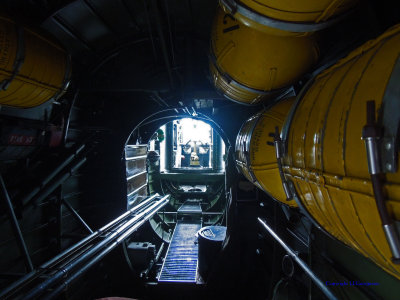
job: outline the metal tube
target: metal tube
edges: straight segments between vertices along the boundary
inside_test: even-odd
[[[9,286],[5,289],[0,292],[0,299],[8,299],[6,298],[13,295],[9,293],[13,293],[16,289],[24,285],[31,280],[35,278],[39,275],[39,272],[36,270],[34,270],[18,280]]]
[[[85,144],[83,144],[72,154],[62,163],[51,173],[43,180],[42,184],[43,186],[49,183],[54,176],[56,175],[67,165],[75,158],[76,158],[78,154],[84,150],[85,146]]]
[[[141,226],[142,226],[144,222],[151,218],[158,210],[165,206],[168,202],[165,196],[159,201],[160,203],[154,206],[154,210],[144,218],[140,222],[135,224],[128,230],[122,235],[113,243],[104,250],[97,255],[83,266],[57,287],[53,290],[50,294],[43,298],[45,300],[53,299],[65,289],[67,288],[69,284],[70,284],[77,279],[94,265],[98,262],[114,249],[114,248],[120,244],[129,236]]]
[[[80,90],[78,89],[74,95],[73,99],[69,102],[68,110],[68,114],[63,130],[63,136],[62,134],[63,140],[63,145],[64,147],[67,141],[68,133],[69,130],[71,117],[75,102],[76,102],[79,96]]]
[[[74,159],[75,159],[78,154],[85,148],[85,145],[81,145],[75,152],[68,157],[54,170],[37,186],[30,192],[24,196],[22,200],[22,204],[25,206],[31,199],[39,193],[41,189],[53,179],[58,173]]]
[[[375,200],[382,223],[383,229],[390,249],[392,254],[392,262],[396,264],[400,264],[400,241],[399,236],[393,222],[388,213],[383,192],[383,185],[380,179],[379,174],[370,174],[371,178]]]
[[[218,212],[202,212],[202,215],[221,215],[224,213]],[[168,211],[166,212],[162,212],[163,214],[168,215],[175,215],[178,213],[176,212]]]
[[[283,149],[282,144],[283,146],[283,142],[280,136],[279,128],[275,126],[275,132],[273,136],[274,138],[274,143],[275,151],[279,173],[284,191],[286,196],[286,201],[292,200],[293,198],[293,194],[290,189],[288,183],[284,174],[282,165]]]
[[[126,212],[119,217],[115,219],[106,225],[101,228],[100,227],[100,231],[104,231],[124,219],[132,213],[138,210],[143,206],[149,203],[150,201],[159,196],[159,195],[157,192],[156,194],[147,199],[131,209]]]
[[[62,225],[62,189],[60,186],[56,201],[56,217],[57,231],[56,235],[57,243],[57,252],[61,252],[62,247],[61,246]]]
[[[147,218],[142,219],[138,224],[142,225],[147,219],[151,217],[160,209],[168,203],[165,198],[164,198],[160,200],[158,204],[153,206],[150,210],[151,212],[147,214],[146,213]],[[134,226],[121,235],[117,240],[118,242],[122,242],[125,238],[132,234],[137,228]]]
[[[365,142],[366,149],[368,160],[368,166],[369,172],[372,176],[373,175],[381,173],[381,170],[379,162],[380,158],[379,159],[378,148],[377,139],[372,137],[364,138]]]
[[[382,224],[383,225],[387,225],[392,223],[386,207],[384,194],[383,193],[383,187],[378,174],[377,174],[372,175],[371,173],[371,180],[374,194],[375,200],[381,220]]]
[[[398,234],[395,227],[393,223],[391,224],[387,224],[383,225],[383,228],[390,248],[393,255],[392,260],[394,263],[399,264],[400,262],[400,243]]]
[[[62,291],[64,285],[67,284],[67,285],[78,277],[86,271],[96,262],[102,258],[125,239],[129,236],[135,231],[146,221],[152,216],[160,209],[168,203],[167,198],[170,196],[166,196],[161,199],[152,205],[152,207],[146,210],[146,213],[149,212],[149,214],[146,214],[144,218],[137,223],[131,221],[131,227],[125,225],[121,226],[129,229],[123,234],[122,228],[119,228],[116,233],[122,233],[122,235],[118,237],[118,239],[101,253],[97,255],[95,259],[87,263],[80,269],[74,274],[79,276],[73,276],[65,281],[61,286],[62,288],[59,287],[54,290],[58,295],[58,293]],[[88,253],[84,254],[81,258],[82,261],[88,258],[97,251],[91,249]],[[62,270],[62,274],[65,274],[72,270],[72,267],[67,270],[67,267]],[[47,299],[50,299],[57,294],[55,294],[51,293]],[[141,219],[136,217],[135,217],[132,219]],[[99,243],[105,245],[107,243]],[[77,265],[78,261],[74,264]],[[96,247],[99,248],[99,246]]]
[[[138,210],[143,206],[151,201],[156,197],[160,195],[155,194],[144,201],[138,205],[134,207],[117,218],[107,224],[89,236],[85,238],[76,244],[67,249],[63,252],[55,257],[39,267],[44,269],[50,267],[56,263],[62,258],[78,250],[86,245],[92,241],[93,239],[107,231],[113,227],[118,223],[124,220],[134,212]]]
[[[165,243],[164,241],[160,247],[159,251],[157,253],[156,257],[154,261],[155,261],[156,264],[157,262],[160,258],[163,251],[165,247]]]
[[[47,269],[53,266],[69,257],[91,242],[97,237],[101,234],[110,229],[120,222],[124,220],[134,212],[139,209],[159,195],[155,194],[133,208],[107,224],[92,234],[86,237],[80,241],[76,244],[68,248],[61,253],[56,256],[40,266],[38,269],[31,272],[9,286],[5,289],[0,292],[0,299],[13,295],[9,293],[13,293],[17,289],[24,286],[32,280],[37,277],[41,274]]]
[[[296,253],[273,231],[262,219],[258,218],[259,223],[264,227],[267,231],[286,251],[298,264],[307,274],[310,278],[318,287],[324,294],[328,299],[332,300],[336,300],[338,299],[317,276],[304,261],[300,259]]]
[[[61,175],[49,186],[43,190],[41,194],[40,194],[36,197],[31,199],[30,201],[34,201],[39,202],[43,200],[48,196],[61,184],[66,180],[76,171],[86,162],[86,158],[84,157],[72,166],[70,170],[62,175]]]
[[[142,218],[151,212],[151,210],[159,205],[159,203],[165,202],[166,204],[168,201],[169,195],[168,195],[157,201],[148,208],[136,216],[135,216],[117,229],[117,230],[112,233],[81,256],[72,261],[55,273],[49,278],[42,283],[37,286],[28,293],[23,299],[31,299],[36,297],[42,294],[46,289],[55,284],[60,280],[67,274],[72,271],[78,266],[83,263],[93,255],[109,244],[111,242],[119,237],[124,234],[124,232],[128,230],[137,222]]]
[[[7,209],[7,210],[13,230],[16,237],[17,244],[20,249],[22,255],[23,255],[26,268],[29,271],[33,271],[33,265],[28,251],[21,231],[18,222],[17,218],[16,218],[12,203],[6,188],[2,175],[0,174],[1,195],[0,196],[3,200]]]
[[[380,165],[381,163],[378,147],[378,142],[383,136],[382,128],[376,124],[375,113],[375,101],[367,101],[366,109],[367,113],[366,118],[368,123],[363,127],[362,134],[362,138],[365,143],[368,163],[368,167],[371,179],[375,200],[387,241],[392,254],[392,262],[396,264],[400,264],[400,240],[399,235],[394,227],[393,222],[388,212],[385,201],[384,189],[384,185],[381,177],[382,169]]]
[[[157,252],[155,259],[150,262],[149,266],[143,273],[146,278],[148,276],[148,274],[153,267],[159,260],[163,251],[165,246],[165,242],[163,242],[160,247],[158,251]]]
[[[41,299],[46,300],[53,299],[65,289],[67,289],[68,285],[72,283],[73,281],[77,279],[98,262],[110,252],[114,249],[118,242],[114,242],[114,243],[104,250],[98,255],[91,260],[75,273],[73,274],[56,288],[48,295],[46,296]]]
[[[63,199],[62,198],[62,202],[66,207],[73,215],[83,226],[84,227],[85,227],[92,235],[93,231],[89,226],[82,218],[77,212],[69,203],[67,200]]]
[[[51,267],[74,253],[89,243],[99,235],[100,231],[98,231],[93,234],[87,237],[64,251],[50,260],[38,267],[38,269],[31,272],[27,274],[19,280],[15,282],[11,285],[5,289],[1,291],[0,295],[0,299],[12,296],[15,290],[24,286],[32,280],[36,278],[41,274],[45,272],[46,269]]]

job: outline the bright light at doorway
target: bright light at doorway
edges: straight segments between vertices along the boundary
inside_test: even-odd
[[[185,144],[190,141],[195,142],[193,141],[210,144],[211,142],[211,126],[205,122],[188,118],[186,118],[179,121],[182,131],[182,143]]]

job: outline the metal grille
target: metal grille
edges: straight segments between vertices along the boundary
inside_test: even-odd
[[[189,223],[182,221],[178,221],[163,265],[159,279],[159,282],[180,282],[195,283],[196,281],[198,254],[198,246],[196,242],[196,233],[201,227],[200,221],[196,223],[193,222]]]

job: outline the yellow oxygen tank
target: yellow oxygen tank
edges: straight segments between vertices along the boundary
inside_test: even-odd
[[[55,43],[26,28],[19,26],[9,19],[5,17],[0,16],[0,104],[10,106],[22,108],[27,108],[37,106],[51,99],[58,99],[65,91],[69,82],[71,67],[69,55],[59,46]]]
[[[237,137],[235,148],[236,163],[238,168],[247,179],[252,182],[275,199],[285,204],[293,207],[297,207],[296,201],[287,199],[280,176],[274,147],[266,143],[275,141],[270,134],[275,132],[275,126],[282,128],[286,116],[294,101],[294,98],[290,98],[276,104],[271,108],[248,119],[243,125]]]
[[[229,14],[224,13],[222,9],[218,9],[212,33],[211,42],[210,69],[213,81],[217,89],[225,95],[228,99],[246,104],[253,104],[269,97],[275,96],[283,91],[311,68],[318,58],[318,48],[313,37],[284,37],[267,34],[241,24]]]
[[[400,69],[400,25],[392,28],[375,40],[368,42],[325,71],[318,75],[299,103],[290,123],[287,139],[288,147],[283,169],[287,179],[292,181],[304,206],[320,225],[335,237],[372,260],[392,275],[400,279],[400,265],[392,263],[392,254],[379,215],[369,172],[365,143],[361,138],[363,129],[367,122],[366,111],[366,102],[374,99],[376,107],[375,114],[385,125],[385,121],[400,113],[400,109],[385,110],[391,102],[400,103],[398,89],[394,89],[398,84]],[[400,170],[394,173],[387,172],[384,187],[386,207],[392,219],[400,221]],[[398,125],[394,124],[385,128],[385,132],[396,129]]]
[[[376,39],[368,42],[326,70],[322,72],[306,85],[297,98],[283,124],[281,135],[285,151],[281,161],[283,182],[289,186],[294,198],[319,225],[336,238],[370,259],[389,273],[400,279],[400,268],[396,245],[399,241],[399,233],[394,229],[394,222],[400,221],[400,171],[396,166],[398,135],[400,119],[400,91],[398,82],[400,77],[400,25],[396,25]],[[276,185],[280,178],[277,172],[272,172],[267,176],[263,177],[255,175],[259,186],[272,195],[276,192]],[[379,154],[367,156],[366,146],[370,141],[366,134],[373,119],[378,120],[376,132],[382,133],[376,148],[377,152],[370,147],[368,151]],[[377,186],[375,180],[373,185],[370,172],[380,174],[376,165],[368,169],[372,156],[385,173],[385,178],[380,187],[385,198],[383,202],[376,198]],[[264,147],[262,158],[266,165],[276,159],[276,154]],[[251,134],[250,145],[265,142],[265,134]],[[252,160],[246,161],[239,159],[238,166],[243,169],[252,168],[255,174]],[[280,124],[269,121],[263,125],[267,132]],[[385,224],[383,210],[388,215],[390,222]],[[369,106],[369,115],[367,123],[367,101]],[[375,104],[375,109],[371,105],[371,99]],[[393,226],[384,225],[391,223]]]
[[[358,0],[261,0],[220,0],[220,4],[226,12],[230,13],[238,20],[242,23],[257,30],[278,35],[299,35],[314,32],[328,27],[340,19],[343,15],[357,4]]]

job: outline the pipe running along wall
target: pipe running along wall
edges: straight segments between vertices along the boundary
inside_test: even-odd
[[[150,197],[101,228],[96,231],[58,255],[35,270],[29,273],[0,293],[0,299],[13,299],[17,298],[30,299],[34,299],[38,297],[42,299],[53,299],[64,290],[65,287],[77,279],[85,272],[109,253],[120,244],[155,214],[159,210],[165,206],[168,202],[169,195],[162,197],[157,194]]]

